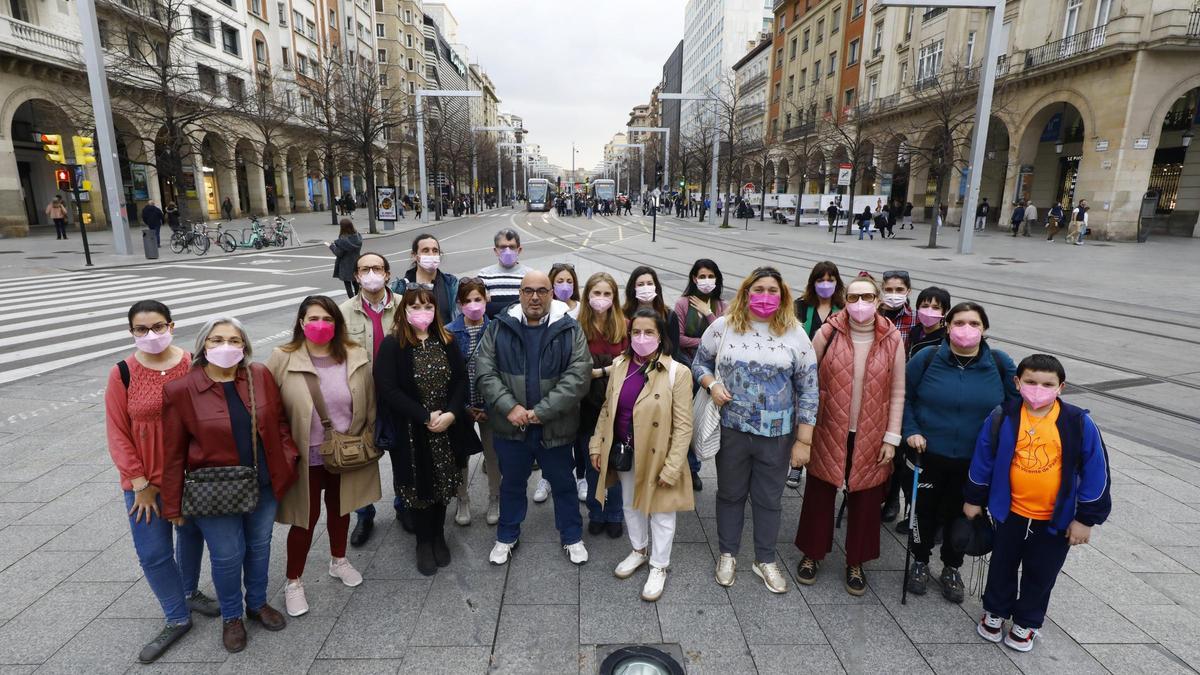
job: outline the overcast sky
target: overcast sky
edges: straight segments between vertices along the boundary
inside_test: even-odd
[[[651,90],[661,80],[662,66],[682,37],[685,0],[590,0],[582,2],[543,0],[443,0],[459,22],[459,40],[469,48],[471,60],[481,64],[496,86],[502,110],[522,116],[531,142],[538,143],[549,162],[570,169],[572,140],[577,147],[576,167],[590,169],[602,159],[604,144],[625,127],[631,107],[648,102]]]

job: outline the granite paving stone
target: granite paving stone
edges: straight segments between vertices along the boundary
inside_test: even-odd
[[[411,634],[420,608],[425,601],[431,584],[429,580],[415,581],[388,581],[373,581],[368,592],[356,592],[343,610],[324,640],[324,645],[316,655],[320,658],[396,658],[402,654]]]
[[[294,663],[298,665],[297,670],[306,670],[324,644],[328,648],[335,619],[331,617],[305,616],[294,619],[290,618],[284,631],[274,632],[268,631],[255,621],[246,621],[248,641],[246,649],[241,652],[228,655],[219,672],[230,673],[262,672],[278,668],[280,664]]]
[[[396,675],[404,659],[355,659],[341,658],[339,659],[316,659],[307,671],[308,675]]]
[[[16,562],[29,553],[35,550],[67,529],[65,525],[35,526],[10,525],[0,530],[0,571]]]
[[[906,605],[901,605],[901,586],[904,572],[877,572],[869,575],[869,582],[877,597],[908,637],[915,643],[973,643],[979,639],[975,631],[975,623],[978,617],[969,615],[962,606],[948,601],[941,595],[939,584],[931,583],[925,596],[909,594]],[[940,574],[941,565],[940,561],[931,564],[931,574]]]
[[[48,552],[34,551],[0,572],[0,597],[5,598],[0,604],[0,622],[6,622],[51,590],[87,562],[96,553],[90,552]]]
[[[23,664],[39,664],[44,662],[96,617],[116,598],[124,592],[128,584],[120,583],[98,584],[63,583],[57,586],[16,616],[0,627],[0,663]]]
[[[827,640],[802,594],[796,591],[794,587],[786,594],[772,594],[761,582],[734,589],[729,595],[745,640],[750,645],[788,645],[827,644]]]
[[[890,614],[883,611],[877,606],[863,605],[827,605],[814,608],[813,612],[822,629],[846,670],[857,673],[877,672],[906,673],[927,673],[932,672],[925,660]]]
[[[409,640],[411,646],[490,646],[495,636],[496,624],[500,612],[505,573],[505,568],[489,566],[485,569],[458,572],[453,562],[450,567],[440,570],[434,578],[428,597],[415,621],[414,631]]]
[[[832,648],[826,644],[800,644],[796,645],[774,644],[751,644],[750,649],[756,670],[761,675],[787,675],[801,670],[805,673],[824,675],[839,675],[846,672]]]
[[[1051,597],[1048,616],[1075,641],[1081,643],[1127,643],[1154,642],[1151,638],[1127,619],[1069,577],[1062,576],[1057,582]]]
[[[578,649],[580,608],[576,605],[519,605],[506,603],[501,611],[496,646],[492,656],[492,673],[528,673],[532,672],[563,673],[578,671]]]
[[[488,672],[491,655],[489,647],[478,646],[474,647],[414,647],[407,650],[398,670],[399,675],[482,675]]]
[[[1137,645],[1089,644],[1083,647],[1102,665],[1113,673],[1152,673],[1156,675],[1181,675],[1195,672],[1163,646],[1155,644]]]
[[[1034,649],[1027,653],[1020,653],[1007,648],[1002,649],[1006,656],[1026,675],[1039,675],[1045,673],[1062,673],[1074,675],[1090,675],[1094,673],[1106,673],[1107,670],[1051,620],[1047,619],[1035,641]]]
[[[916,644],[918,651],[937,675],[956,675],[962,673],[1015,674],[1020,673],[1019,669],[1002,653],[1008,649],[1000,645],[986,643],[976,635],[976,644]]]
[[[579,597],[579,568],[570,562],[561,546],[556,543],[550,543],[526,541],[521,543],[508,564],[509,572],[504,591],[504,603],[509,604],[577,604]]]
[[[1200,632],[1200,617],[1187,609],[1178,605],[1158,606],[1127,606],[1120,610],[1127,618],[1194,669],[1200,670],[1200,643],[1196,640]]]
[[[740,624],[731,605],[663,605],[658,607],[664,642],[681,644],[687,663],[687,673],[731,673],[750,672],[753,668],[753,659],[740,630]]]

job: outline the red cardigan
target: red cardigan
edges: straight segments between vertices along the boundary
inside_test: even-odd
[[[168,384],[164,392],[164,462],[161,492],[164,518],[180,517],[185,466],[189,469],[238,465],[239,459],[223,388],[209,377],[202,367],[195,366],[185,376]],[[297,478],[296,468],[299,452],[294,443],[277,384],[269,371],[262,364],[254,363],[249,367],[254,376],[258,434],[261,439],[273,492],[280,500]],[[245,369],[239,369],[235,385],[243,402],[249,404],[249,389]]]

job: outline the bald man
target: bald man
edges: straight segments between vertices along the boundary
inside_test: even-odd
[[[546,274],[530,270],[522,277],[519,289],[519,304],[513,304],[489,324],[476,351],[476,380],[488,412],[501,473],[500,510],[496,542],[489,559],[492,564],[506,565],[518,543],[520,528],[527,511],[527,485],[535,458],[552,488],[556,522],[562,544],[571,562],[580,566],[589,558],[582,540],[582,523],[574,474],[573,446],[577,435],[580,401],[589,389],[592,362],[580,324],[566,314],[567,306],[552,298],[552,283]]]

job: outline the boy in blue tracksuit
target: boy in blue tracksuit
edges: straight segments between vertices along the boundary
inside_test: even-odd
[[[1043,623],[1051,591],[1071,546],[1089,542],[1091,528],[1105,521],[1111,511],[1110,474],[1106,449],[1099,430],[1086,411],[1058,399],[1066,380],[1062,364],[1052,356],[1034,353],[1017,366],[1016,378],[1023,402],[1002,405],[990,415],[979,434],[964,493],[964,512],[970,519],[980,515],[985,505],[995,524],[994,546],[983,599],[984,614],[976,630],[986,639],[1025,653],[1033,648],[1033,639]],[[1012,628],[1004,634],[1003,622],[1011,616]]]

